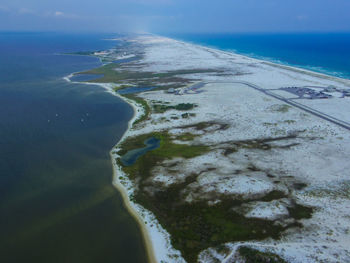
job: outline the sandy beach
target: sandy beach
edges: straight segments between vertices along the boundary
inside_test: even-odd
[[[196,105],[189,113],[191,117],[183,117],[183,112],[173,109],[161,113],[152,111],[147,120],[133,125],[144,113],[143,107],[133,101],[117,95],[133,106],[135,113],[123,138],[110,152],[114,170],[114,184],[121,193],[126,207],[139,224],[143,234],[150,262],[186,262],[181,252],[172,246],[170,233],[161,225],[154,213],[134,201],[134,195],[141,187],[137,181],[130,179],[121,166],[116,163],[121,145],[130,138],[154,132],[168,132],[175,143],[182,145],[204,145],[210,147],[210,151],[192,158],[170,158],[154,166],[147,184],[165,191],[172,186],[183,182],[196,171],[201,171],[194,181],[183,188],[181,192],[185,204],[207,203],[209,207],[220,204],[223,197],[244,200],[237,212],[247,219],[263,220],[286,228],[279,239],[269,238],[257,240],[224,243],[225,251],[220,251],[216,248],[208,247],[199,253],[198,262],[241,262],[240,247],[247,246],[263,252],[270,252],[278,255],[288,262],[347,262],[350,258],[350,240],[348,234],[350,230],[348,189],[349,179],[347,173],[350,169],[347,157],[350,153],[350,134],[346,127],[348,120],[346,113],[350,111],[350,98],[345,96],[350,88],[350,81],[302,69],[277,64],[157,36],[142,36],[129,40],[143,47],[143,58],[122,69],[132,72],[151,72],[158,73],[196,69],[199,73],[189,73],[184,76],[193,83],[178,89],[180,96],[160,89],[137,94],[152,108],[159,104],[176,105],[181,102]],[[296,205],[314,209],[310,217],[292,216]],[[298,95],[297,91],[285,87],[298,87],[309,96],[329,95],[329,100],[312,99]],[[265,202],[263,197],[273,192],[280,192],[282,196]],[[116,96],[112,83],[99,85]],[[190,89],[194,83],[204,83],[197,93]],[[177,137],[190,134],[195,139],[183,142]],[[344,123],[344,127],[329,121],[327,115]],[[207,123],[206,128],[200,130],[193,128],[200,123]],[[318,112],[319,116],[312,111],[305,111],[303,106],[311,108]],[[234,150],[229,150],[230,145],[236,145]],[[208,69],[212,72],[199,72]],[[292,106],[297,102],[300,107]]]
[[[64,77],[63,79],[69,82],[77,84],[90,85],[96,85],[101,87],[114,96],[116,96],[128,103],[133,108],[134,114],[132,118],[128,123],[128,129],[122,138],[113,148],[110,152],[111,161],[113,166],[113,184],[118,191],[121,195],[123,199],[125,207],[129,213],[135,220],[139,226],[144,240],[144,244],[147,252],[148,262],[153,263],[158,262],[156,259],[153,246],[153,243],[149,236],[149,233],[144,220],[140,215],[139,211],[135,206],[135,204],[130,201],[128,193],[124,185],[121,184],[117,178],[122,172],[120,168],[116,163],[115,160],[114,148],[118,147],[118,146],[128,134],[128,132],[132,127],[133,123],[141,117],[144,112],[143,108],[132,100],[129,100],[115,92],[113,88],[113,84],[98,84],[86,82],[75,82],[70,80],[74,75],[74,73]]]

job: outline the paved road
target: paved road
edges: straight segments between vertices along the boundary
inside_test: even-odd
[[[242,81],[233,81],[229,82],[223,81],[211,81],[209,82],[201,82],[203,85],[211,83],[223,83],[234,84],[232,83],[242,84],[250,87],[269,96],[270,96],[284,102],[285,103],[291,105],[307,112],[313,115],[330,122],[337,125],[350,131],[350,123],[343,121],[331,116],[309,107],[294,101],[292,101],[279,95],[271,93],[270,91],[262,88],[254,84],[248,82]]]

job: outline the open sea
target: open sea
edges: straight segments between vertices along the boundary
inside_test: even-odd
[[[104,35],[82,35],[46,33],[16,33],[0,32],[0,263],[15,263],[24,262],[31,263],[94,262],[98,263],[121,262],[146,262],[146,255],[141,234],[136,223],[124,208],[121,196],[112,185],[112,166],[110,161],[109,152],[127,129],[127,123],[133,115],[132,107],[96,86],[67,83],[61,78],[73,72],[94,68],[101,64],[96,58],[80,56],[58,55],[65,52],[100,50],[112,47],[117,42],[102,40],[112,36]]]
[[[350,79],[350,33],[287,33],[285,34],[171,34],[166,35],[166,36],[180,40],[228,51],[233,51],[236,53],[256,58],[287,65],[294,66],[338,77]]]

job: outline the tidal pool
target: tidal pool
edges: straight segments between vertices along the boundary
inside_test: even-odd
[[[149,151],[156,149],[160,147],[160,140],[156,138],[152,137],[144,141],[144,143],[146,146],[146,147],[135,149],[127,152],[121,159],[122,163],[126,166],[130,166],[134,164],[137,160],[140,157]]]

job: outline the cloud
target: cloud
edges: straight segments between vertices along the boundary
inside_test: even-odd
[[[45,12],[42,16],[48,17],[61,18],[74,19],[83,18],[80,16],[75,14],[62,12],[63,11],[49,11]]]
[[[60,11],[53,11],[39,12],[35,10],[27,8],[21,8],[17,10],[16,13],[20,15],[30,15],[38,17],[55,18],[75,19],[81,18],[81,17],[75,14],[67,13]],[[11,12],[11,10],[8,11]]]
[[[64,16],[64,13],[59,11],[55,11],[57,12],[54,12],[54,16],[58,17],[62,16],[60,17]]]
[[[33,10],[28,8],[20,8],[18,11],[18,13],[22,15],[31,14],[35,14],[37,13]]]

